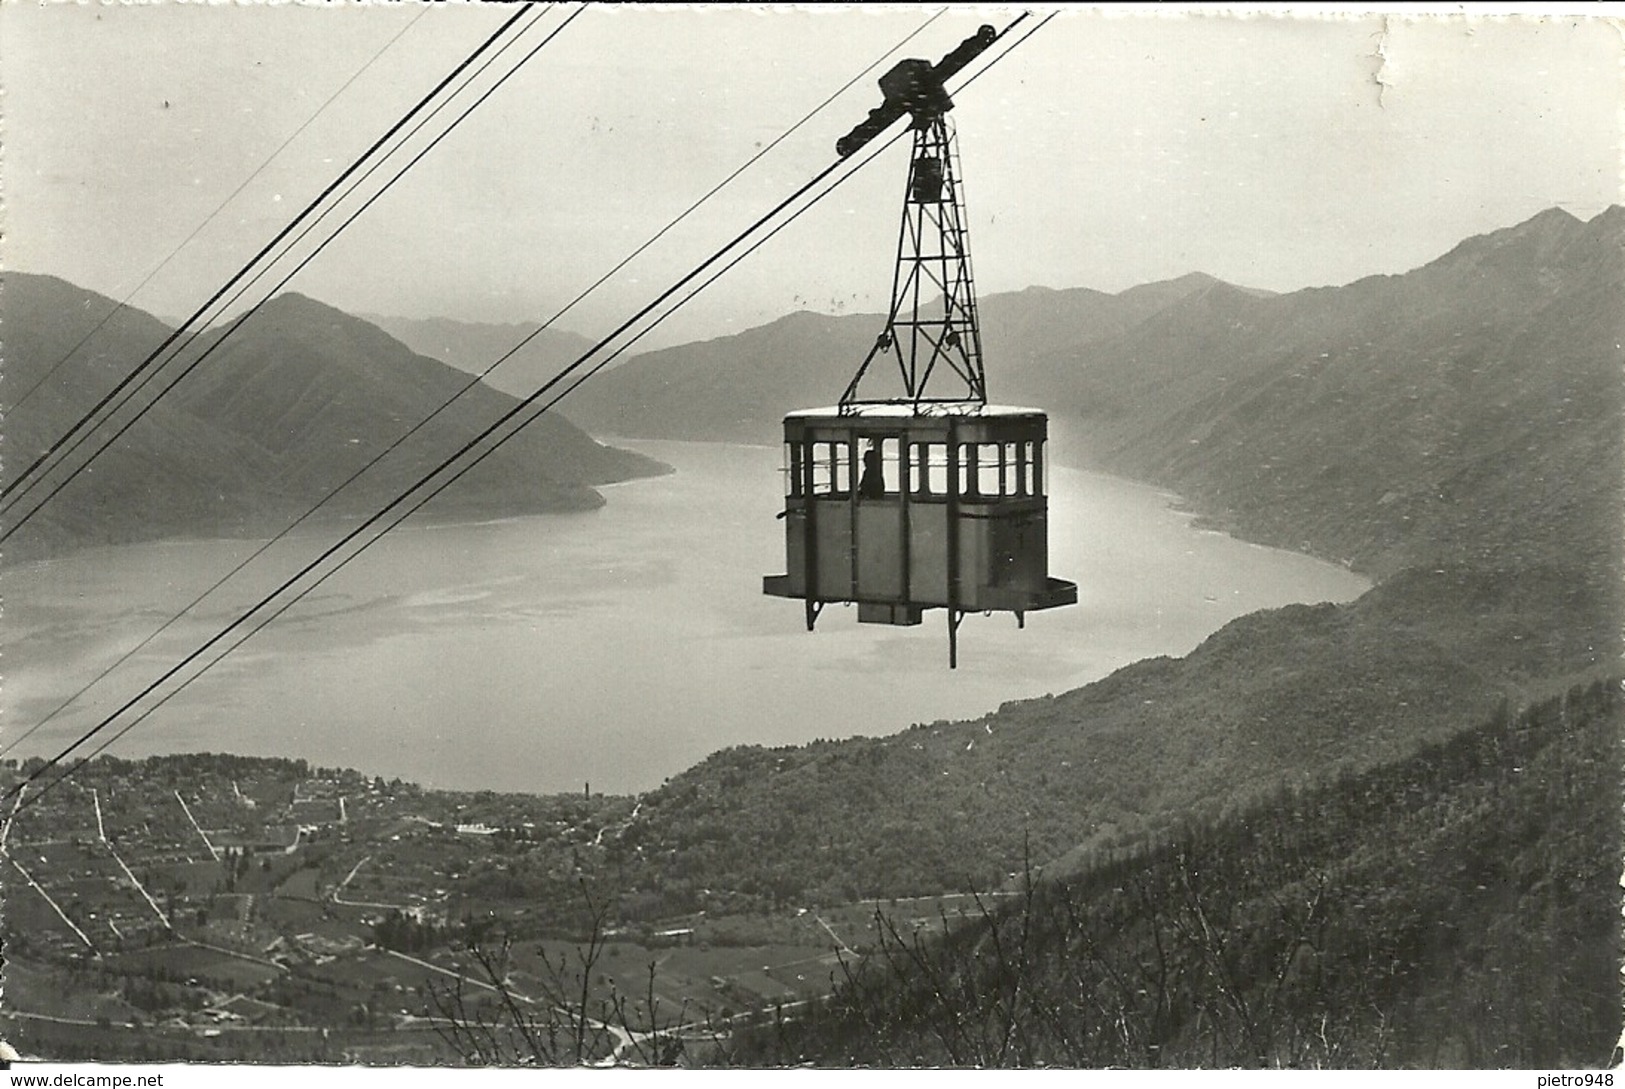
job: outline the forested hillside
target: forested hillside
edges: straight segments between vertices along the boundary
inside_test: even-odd
[[[651,794],[623,840],[627,862],[673,852],[684,862],[662,882],[670,906],[696,906],[699,888],[749,889],[766,904],[990,885],[1015,868],[1024,849],[1045,864],[1117,843],[1151,839],[1192,813],[1220,814],[1275,788],[1389,760],[1471,725],[1504,699],[1516,707],[1615,662],[1621,634],[1620,493],[1625,474],[1625,369],[1621,363],[1625,209],[1614,208],[1586,224],[1558,210],[1462,245],[1422,270],[1338,288],[1267,297],[1199,277],[1124,294],[1140,311],[1105,320],[1107,296],[1077,296],[1066,304],[1095,312],[1087,353],[1027,357],[1012,383],[1093,426],[1095,454],[1137,474],[1192,489],[1195,508],[1264,538],[1353,558],[1385,579],[1354,604],[1281,609],[1236,620],[1184,659],[1143,661],[1079,691],[1008,706],[980,721],[920,727],[904,735],[776,750],[742,747],[717,754]],[[735,365],[748,335],[712,357],[719,376]],[[1056,300],[1024,292],[1030,322]],[[791,318],[768,329],[793,341]]]
[[[1148,318],[1018,367],[1011,398],[1045,404],[1095,464],[1178,489],[1200,513],[1251,537],[1344,559],[1380,577],[1375,589],[1348,606],[1290,607],[1237,619],[1183,659],[1142,661],[1081,690],[1007,706],[980,721],[926,725],[895,737],[721,752],[652,793],[609,856],[626,873],[660,857],[664,905],[689,911],[709,904],[704,889],[741,889],[755,907],[1002,886],[1031,863],[1045,874],[1026,910],[928,942],[901,933],[825,1013],[745,1049],[744,1062],[901,1064],[1566,1066],[1605,1062],[1618,1032],[1619,693],[1592,684],[1620,659],[1625,415],[1625,210],[1614,208],[1586,223],[1559,211],[1463,244],[1419,271],[1271,298],[1206,281],[1166,296]],[[1566,703],[1542,701],[1579,683]]]
[[[1504,570],[1557,561],[1611,576],[1622,515],[1618,483],[1625,475],[1621,426],[1625,365],[1625,210],[1617,205],[1585,223],[1556,208],[1519,225],[1469,240],[1411,273],[1263,299],[1220,287],[1182,300],[1123,335],[1100,340],[1031,372],[1049,383],[1030,392],[1055,415],[1075,417],[1093,465],[1172,488],[1201,510],[1252,539],[1347,560],[1380,576],[1413,564],[1447,560]]]
[[[736,1040],[726,1060],[738,1065],[1265,1067],[1270,1066],[1575,1068],[1608,1063],[1618,1035],[1620,941],[1618,905],[1621,690],[1619,679],[1591,684],[1512,717],[1504,712],[1405,758],[1306,789],[1288,788],[1221,820],[1189,819],[1152,848],[1120,852],[1062,880],[1025,881],[1025,895],[985,903],[984,917],[931,941],[879,910],[880,940],[832,1001]]]
[[[728,906],[769,908],[996,886],[1028,856],[1039,863],[1073,863],[1103,849],[1153,841],[1192,816],[1217,817],[1290,783],[1304,785],[1394,759],[1479,721],[1509,697],[1515,705],[1543,690],[1543,677],[1608,668],[1619,615],[1610,601],[1577,589],[1561,577],[1510,582],[1460,568],[1398,577],[1349,605],[1292,606],[1238,618],[1182,659],[1156,658],[1131,665],[1090,686],[1048,698],[1011,703],[981,720],[920,726],[902,734],[772,749],[753,746],[724,749],[643,797],[639,816],[606,845],[606,862],[640,887],[659,886],[666,913]],[[727,905],[704,890],[740,889],[747,901]]]

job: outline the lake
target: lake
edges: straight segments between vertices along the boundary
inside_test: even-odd
[[[443,788],[539,791],[648,789],[721,747],[892,733],[919,722],[979,716],[1006,701],[1074,689],[1144,656],[1184,654],[1233,617],[1286,603],[1352,600],[1370,583],[1343,568],[1194,527],[1172,495],[1119,479],[1057,467],[1051,471],[1051,573],[1079,584],[1078,606],[1029,614],[1023,631],[1009,614],[967,616],[960,629],[960,668],[947,669],[946,619],[939,609],[913,629],[856,624],[856,609],[830,606],[809,635],[799,602],[762,596],[760,576],[785,570],[778,449],[751,446],[616,440],[676,467],[676,474],[606,487],[607,506],[595,512],[443,527],[405,527],[391,534],[110,747],[121,757],[196,750],[295,757]],[[252,551],[249,541],[180,541],[96,550],[8,568],[4,580],[5,734],[7,746]],[[201,615],[176,624],[7,755],[52,754],[217,630],[325,544],[316,536],[285,540],[202,604]]]

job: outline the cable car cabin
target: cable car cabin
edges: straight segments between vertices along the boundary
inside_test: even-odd
[[[901,61],[879,81],[884,103],[835,145],[840,158],[853,154],[907,112],[914,132],[887,323],[834,407],[795,412],[784,418],[787,574],[764,577],[764,593],[804,600],[809,631],[827,602],[857,602],[859,622],[913,625],[932,607],[947,610],[950,667],[957,665],[957,628],[967,611],[1014,611],[1019,625],[1027,612],[1077,603],[1076,584],[1049,576],[1044,458],[1047,418],[1036,409],[989,406],[954,136],[945,116],[953,105],[944,83],[997,38],[995,28],[985,25],[936,65],[914,59]],[[876,396],[873,386],[890,369],[892,363],[901,388]],[[926,390],[933,378],[957,387],[946,396]]]
[[[764,577],[765,594],[804,599],[809,631],[824,603],[857,602],[860,622],[918,625],[926,608],[948,609],[951,665],[957,662],[955,629],[967,611],[1010,611],[1022,622],[1026,612],[1077,603],[1076,584],[1048,576],[1044,448],[1047,418],[1038,410],[969,404],[925,406],[872,404],[792,412],[785,420],[787,574]]]

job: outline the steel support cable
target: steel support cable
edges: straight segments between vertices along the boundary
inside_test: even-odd
[[[32,509],[0,532],[0,544],[5,541],[114,443],[178,384],[219,348],[231,335],[264,306],[278,289],[285,285],[389,188],[489,95],[490,91],[473,104],[429,145],[404,167],[360,208],[336,228],[297,266],[228,326],[202,353],[169,379],[168,383],[79,465],[66,476]],[[280,261],[315,230],[342,202],[353,194],[414,136],[487,70],[532,27],[545,15],[548,9],[544,8],[528,26],[522,28],[445,98],[357,179],[293,238],[286,241],[281,251],[243,283],[220,307],[216,318],[234,305]],[[113,405],[102,420],[81,434],[45,472],[60,466],[82,445],[93,437],[99,428],[109,425],[114,416],[136,397],[199,338],[208,331],[206,325],[193,331],[161,362],[151,369]],[[0,518],[8,513],[45,479],[43,472],[0,509]],[[528,60],[528,55],[516,69]]]
[[[306,575],[370,529],[486,439],[532,406],[604,347],[670,299],[736,247],[839,169],[846,160],[838,158],[611,332],[380,510],[355,528],[264,597],[260,601],[33,772],[0,795],[0,804],[18,794],[146,697],[248,621]],[[462,468],[438,484],[357,549],[288,600],[146,710],[13,811],[13,815],[36,802],[208,670],[411,515],[607,364],[606,358]],[[619,354],[760,245],[759,241],[691,292],[614,353]],[[902,137],[901,132],[790,218],[800,215]],[[967,86],[1048,22],[1052,14],[969,78],[963,86]],[[1027,17],[1024,13],[999,34],[1000,39]]]
[[[138,283],[70,349],[10,405],[8,411],[14,413],[70,359],[76,354],[116,315],[129,307],[130,301],[165,268],[257,178],[358,79],[364,74],[428,12],[426,6],[338,88],[216,207]],[[187,324],[200,315],[194,314]]]
[[[34,507],[0,531],[0,544],[7,540],[133,426],[161,399],[205,361],[239,328],[256,313],[269,299],[312,261],[351,224],[454,130],[466,118],[577,17],[586,8],[580,7],[523,57],[491,87],[470,105],[444,130],[416,154],[358,208],[271,288],[262,300],[232,322],[212,344],[167,380],[167,384],[142,408],[122,425],[82,462],[48,492]],[[87,432],[74,443],[75,448],[93,432]],[[12,506],[21,500],[20,496],[13,499]]]
[[[755,252],[838,187],[903,138],[908,130],[903,130],[884,142],[847,173],[838,178],[813,198],[692,289],[652,322],[574,380],[571,384],[540,407],[514,429],[514,433],[521,431],[618,358],[665,320]],[[436,494],[476,465],[496,449],[495,445],[436,489]],[[391,529],[434,496],[430,495],[390,525]],[[324,575],[311,589],[330,576]]]
[[[2,803],[113,723],[116,719],[246,623],[304,577],[384,519],[470,451],[528,409],[596,353],[689,284],[750,235],[827,178],[843,164],[837,159],[739,234],[595,344],[536,391],[518,403],[444,459],[384,507],[366,519],[260,599],[253,606],[142,689],[30,775],[0,795]]]
[[[15,479],[0,489],[0,498],[6,498],[47,459],[180,337],[182,331],[196,321],[287,236],[317,207],[371,156],[461,73],[502,36],[525,14],[523,8],[507,19],[500,27],[444,78],[305,207],[296,217],[268,242],[224,285],[177,328],[128,375],[123,379]]]
[[[167,630],[218,589],[322,509],[332,499],[415,434],[527,344],[537,333],[553,324],[779,144],[812,119],[838,97],[946,12],[943,8],[885,52],[707,192],[549,318],[540,328],[523,338],[521,342],[472,378],[434,411],[370,459],[292,523],[267,540],[153,631],[23,732],[0,749],[0,757],[4,757]]]
[[[668,317],[683,305],[750,254],[760,247],[769,238],[776,234],[796,218],[806,211],[839,185],[902,137],[901,131],[857,167],[856,167],[827,188],[805,206],[797,211],[783,223],[774,228],[767,236],[759,240],[750,247],[696,287],[647,327],[641,331],[609,357],[601,361],[564,390],[526,419],[510,433],[497,441],[493,446],[482,453],[476,458],[475,462],[462,468],[454,476],[438,485],[431,493],[423,497],[412,505],[410,509],[396,517],[391,523],[369,540],[365,542],[350,555],[346,557],[331,569],[323,574],[314,582],[300,591],[293,597],[279,606],[273,613],[262,619],[249,631],[245,633],[211,660],[203,666],[194,674],[158,700],[155,704],[144,711],[109,738],[105,740],[94,750],[86,756],[81,758],[74,766],[65,770],[35,796],[35,800],[57,784],[68,778],[95,756],[106,750],[109,746],[126,734],[138,724],[166,703],[192,682],[234,650],[254,634],[266,626],[328,579],[351,560],[355,558],[383,536],[432,499],[462,475],[471,469],[476,464],[504,442],[556,404],[576,388],[638,340],[644,336],[663,320]],[[147,690],[133,698],[122,708],[114,713],[100,725],[85,735],[80,740],[39,769],[27,780],[19,784],[0,798],[1,801],[24,789],[51,766],[58,762],[85,740],[105,726],[120,714],[149,693],[166,679],[207,650],[213,643],[218,641],[240,624],[266,603],[272,600],[301,577],[306,572],[301,572],[290,579],[264,599],[248,613],[241,617],[225,630],[197,651],[185,661],[173,669],[169,673],[155,681]],[[755,224],[742,235],[731,242],[711,258],[693,271],[664,293],[642,311],[601,341],[576,361],[562,371],[529,398],[526,403],[536,400],[543,393],[549,388],[557,383],[598,350],[602,345],[607,343],[669,297],[684,285],[734,246],[742,238],[746,236],[756,229]],[[992,59],[981,69],[961,86],[961,90],[967,87],[1017,46],[1018,46],[1049,21],[1054,15],[1047,17],[1031,30],[1030,30],[1002,53]],[[795,194],[759,220],[758,225],[771,219],[780,210],[787,206],[819,182],[841,164],[838,161],[815,178]],[[361,526],[345,540],[340,542],[306,568],[307,573],[327,555],[329,556],[368,527]],[[431,479],[439,471],[438,469],[424,478],[422,482],[410,489],[382,512],[369,521],[376,521],[378,517],[387,512],[409,496],[423,483]],[[1012,28],[1027,16],[1023,15],[1013,22],[1000,36],[1002,38]],[[483,436],[476,437],[470,447],[479,441]],[[503,418],[504,420],[512,416],[512,412]],[[487,434],[497,426],[493,425],[493,429],[488,429]],[[499,420],[498,424],[504,422]]]
[[[905,129],[895,134],[851,171],[839,178],[692,289],[652,322],[577,378],[566,388],[540,407],[513,430],[515,434],[533,422],[623,354],[662,322],[759,249],[803,214],[900,140],[911,130]],[[1028,39],[1055,16],[1051,13],[968,78],[953,93],[960,93],[1005,56]],[[432,493],[394,521],[383,533],[394,527],[494,451],[504,438],[442,484]],[[1002,31],[995,43],[1028,16],[1024,13]],[[313,589],[337,571],[337,567],[308,588]],[[348,563],[353,555],[340,563],[338,568]]]
[[[938,11],[820,103],[795,123],[713,187],[558,311],[537,329],[523,337],[517,344],[495,360],[476,377],[475,381],[481,380],[529,344],[532,340],[675,227],[683,220],[819,113],[892,54],[927,28],[946,12],[946,7]]]
[[[464,389],[453,395],[452,400],[454,400],[469,388],[476,384],[498,366],[520,350],[543,331],[551,326],[560,317],[618,271],[668,232],[689,214],[706,201],[718,191],[724,187],[745,170],[770,151],[824,108],[837,97],[843,93],[885,59],[885,57],[899,48],[921,32],[948,10],[940,8],[937,13],[931,16],[919,27],[907,35],[889,50],[874,61],[811,111],[793,126],[770,143],[758,151],[756,155],[715,186],[664,228],[658,232],[641,246],[630,254],[564,307],[545,323],[522,339],[520,343],[516,345],[501,357],[491,364],[483,371],[474,377]],[[32,518],[35,513],[64,488],[74,475],[83,470],[124,433],[135,421],[165,395],[182,379],[204,361],[201,357],[191,363],[182,374],[176,377],[143,408],[139,410],[136,417],[123,427],[110,439],[99,448],[76,469],[55,488],[35,507],[9,526],[4,532],[0,532],[0,542],[3,542],[25,523]],[[125,396],[108,414],[108,420],[127,404],[157,375],[157,371],[162,369],[167,363],[172,361],[188,348],[206,329],[200,329],[191,335],[171,353],[170,359],[160,364],[153,372],[149,374],[132,390],[128,392]],[[418,123],[393,149],[366,171],[361,178],[356,180],[346,192],[339,197],[340,201],[354,193],[359,186],[377,170],[382,166],[384,160],[400,148],[427,123],[427,118]],[[287,243],[281,254],[272,260],[271,264],[285,256],[301,241],[324,219],[334,210],[334,206],[330,206],[319,214],[316,219],[309,225],[296,237]],[[238,319],[202,354],[206,357],[219,347],[221,342],[239,327],[267,300],[262,299],[260,303]],[[248,289],[269,271],[270,263],[260,270],[245,284],[237,290],[236,294],[221,307],[222,313],[246,293]],[[501,48],[498,53],[486,62],[479,71],[470,76],[463,86],[453,93],[452,97],[467,87],[469,83],[481,73],[514,43],[510,41]],[[10,503],[0,508],[0,516],[8,513],[13,506],[39,483],[40,478],[37,478],[26,486],[21,494],[14,497]],[[273,293],[279,288],[284,285],[317,254],[313,253],[289,274],[280,281],[276,286],[271,289]],[[61,464],[70,455],[86,440],[91,432],[86,432],[58,459],[57,464]],[[328,238],[329,242],[351,222],[356,217],[353,215]],[[449,98],[435,108],[429,116],[431,118],[440,112],[449,102]],[[584,5],[567,19],[565,25],[584,9]],[[480,99],[481,103],[489,95],[489,91]],[[339,486],[340,490],[347,485],[349,480]],[[318,248],[317,252],[327,244],[325,241]],[[399,178],[397,174],[397,178],[386,184],[385,188]],[[165,349],[163,345],[156,351],[160,353]],[[532,26],[542,17],[538,15],[537,19],[532,22]],[[39,465],[36,461],[35,466],[31,466],[29,472]],[[18,482],[14,482],[10,487],[15,487],[16,483],[20,482],[20,477]],[[383,452],[388,454],[393,447]],[[437,410],[430,418],[439,414]],[[49,456],[51,451],[47,451],[45,456]],[[543,9],[543,15],[549,9]],[[212,304],[205,304],[205,309]],[[519,34],[523,34],[525,30],[521,30]],[[413,165],[418,160],[414,158]],[[360,215],[359,210],[355,215]],[[422,158],[422,152],[418,157]],[[6,750],[0,750],[1,754]],[[555,29],[554,34],[559,31]],[[360,210],[364,211],[366,206]],[[416,431],[417,427],[411,430]],[[93,415],[95,410],[91,410]],[[1,498],[4,493],[0,493]],[[401,173],[405,172],[404,168]],[[106,419],[101,422],[105,423]],[[113,392],[117,392],[116,388]]]
[[[281,251],[236,289],[235,293],[221,305],[216,318],[244,296],[279,261],[285,257],[334,211],[338,204],[353,194],[414,136],[480,76],[528,30],[540,20],[551,6],[540,11],[528,26],[522,28],[506,42],[474,72],[420,120],[391,148],[380,157],[358,178],[351,182],[349,187],[322,211],[293,238],[286,240]],[[93,462],[125,432],[183,379],[217,349],[247,320],[263,306],[277,289],[284,285],[318,253],[330,243],[371,204],[370,200],[341,224],[324,240],[317,245],[317,249],[281,280],[264,296],[228,327],[195,359],[176,375],[127,421],[117,432],[98,447],[76,468],[72,470],[32,509],[0,532],[0,543],[4,541],[29,520],[73,479]],[[33,480],[0,509],[0,518],[10,512],[22,499],[45,479],[44,473],[61,465],[99,430],[109,424],[113,417],[136,397],[171,363],[190,347],[197,339],[208,331],[206,325],[194,330],[170,352],[168,357],[150,368],[135,385],[124,392],[122,397],[101,420],[79,435],[55,462]],[[425,154],[421,153],[378,191],[372,199],[376,199]],[[441,139],[475,107],[471,106],[441,135]],[[160,355],[181,331],[177,330],[156,352]],[[150,365],[154,357],[150,356],[136,373]],[[203,309],[208,309],[220,297],[218,293]],[[247,266],[233,279],[240,278],[247,270]],[[132,373],[123,385],[137,375]],[[120,391],[116,388],[109,395],[116,394]],[[286,237],[287,229],[278,238]],[[288,229],[298,224],[296,220]],[[267,251],[261,250],[261,257]],[[230,283],[222,291],[230,288]]]
[[[79,758],[72,766],[65,769],[32,796],[24,806],[31,805],[57,784],[69,778],[93,758],[101,753],[166,704],[192,683],[247,641],[327,581],[360,555],[496,451],[505,442],[516,435],[555,406],[565,397],[617,358],[698,294],[747,257],[843,183],[902,138],[907,133],[907,129],[893,136],[856,165],[746,249],[702,281],[645,327],[578,377],[567,387],[542,404],[533,412],[475,456],[472,460],[435,486],[431,491],[411,501],[407,509],[394,515],[388,523],[352,551],[319,575],[315,580],[278,605],[268,614],[257,619],[250,628],[221,650],[195,672],[187,677],[103,741],[91,752]],[[367,528],[363,525],[358,531],[335,546],[304,570],[294,576],[270,594],[211,643],[228,634],[237,624],[249,619],[255,611],[266,605],[322,561]],[[623,326],[547,382],[533,397],[540,395],[561,381],[584,360],[627,327]],[[110,721],[148,694],[159,684],[189,663],[189,659],[141,693],[109,717]],[[386,514],[425,482],[426,478],[379,514]],[[848,160],[841,160],[815,178],[814,183],[819,182]],[[36,774],[14,788],[19,791],[31,784],[47,768],[40,768]],[[656,300],[657,305],[670,296],[674,291],[669,290]],[[674,287],[680,288],[694,277],[691,273]],[[77,742],[52,762],[62,759],[65,754],[84,742]],[[11,796],[9,792],[0,798],[1,803]],[[206,643],[193,658],[209,647]],[[803,187],[798,196],[806,192],[808,187]],[[646,314],[650,307],[639,313]]]

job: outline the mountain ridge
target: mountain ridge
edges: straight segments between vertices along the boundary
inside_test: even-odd
[[[466,374],[414,352],[380,329],[296,292],[272,299],[223,342],[221,329],[206,330],[172,362],[154,372],[156,383],[133,403],[144,406],[170,377],[208,351],[196,368],[8,541],[8,559],[27,559],[75,548],[176,536],[250,536],[276,533],[419,424],[470,381]],[[8,387],[27,400],[6,406],[6,473],[18,473],[170,335],[171,329],[150,315],[56,278],[12,272],[0,296]],[[430,505],[423,516],[445,519],[590,509],[603,503],[592,486],[665,470],[647,457],[603,446],[552,414],[542,417]],[[402,492],[418,476],[515,403],[507,395],[478,384],[357,480],[329,505],[329,516],[353,517]],[[120,422],[132,418],[134,407],[117,414]],[[38,495],[63,478],[52,475]]]
[[[1502,238],[1496,262],[1442,258],[1426,271],[1273,297],[1200,285],[1142,324],[1091,341],[1091,360],[1060,356],[1103,390],[1072,421],[1095,430],[1093,456],[1119,472],[1179,490],[1195,508],[1248,536],[1344,559],[1377,575],[1375,587],[1353,603],[1267,610],[1231,622],[1184,658],[1141,661],[1074,692],[1008,704],[980,720],[930,724],[902,734],[782,748],[725,749],[646,796],[630,842],[651,858],[681,852],[686,880],[669,886],[673,911],[706,906],[697,888],[754,889],[765,904],[924,893],[996,881],[1029,858],[1047,864],[1158,837],[1181,818],[1225,812],[1273,790],[1365,768],[1471,726],[1506,702],[1515,706],[1596,676],[1619,656],[1624,608],[1620,543],[1625,375],[1618,354],[1625,257],[1610,241],[1622,218],[1615,212],[1576,227],[1554,216]],[[1510,281],[1490,276],[1498,261],[1511,267]]]
[[[565,411],[594,433],[652,438],[713,439],[778,444],[780,418],[791,410],[834,403],[885,323],[882,314],[827,315],[803,309],[742,332],[639,354],[573,393]],[[1032,288],[989,296],[979,301],[985,356],[1008,364],[989,379],[994,401],[1006,402],[1020,398],[1021,376],[1035,361],[1132,327],[1174,298],[1205,287],[1211,278],[1192,274],[1182,286],[1142,285],[1114,296],[1088,288]]]
[[[1379,575],[1442,555],[1513,547],[1507,535],[1475,544],[1469,538],[1468,486],[1496,490],[1511,519],[1551,513],[1541,493],[1563,490],[1562,480],[1599,480],[1582,469],[1591,449],[1619,458],[1607,409],[1618,401],[1615,346],[1625,341],[1620,295],[1625,278],[1625,207],[1615,205],[1584,221],[1558,208],[1467,240],[1412,271],[1280,294],[1256,293],[1198,273],[1109,296],[1089,289],[1033,289],[988,297],[981,306],[991,400],[1039,406],[1050,414],[1058,458],[1175,490],[1216,523],[1252,540],[1318,554]],[[733,335],[640,355],[582,388],[566,407],[599,434],[777,443],[783,413],[834,401],[884,321],[880,314],[830,318],[809,312]],[[1559,510],[1551,535],[1606,540],[1610,496],[1598,493],[1585,516]],[[1470,469],[1474,458],[1494,455],[1501,461],[1503,480],[1476,479]],[[1544,465],[1521,465],[1509,452],[1518,440],[1543,452]],[[1545,450],[1541,432],[1564,436]]]

